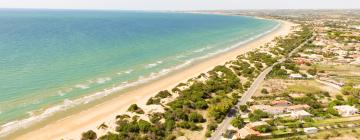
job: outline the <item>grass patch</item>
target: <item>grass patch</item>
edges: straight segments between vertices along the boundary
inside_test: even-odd
[[[295,84],[297,85],[288,85],[287,87],[287,91],[293,93],[306,93],[304,94],[311,93],[318,93],[322,90],[320,88],[315,86],[309,85],[299,84]]]

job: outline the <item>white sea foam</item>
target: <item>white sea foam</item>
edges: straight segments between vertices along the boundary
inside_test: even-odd
[[[271,32],[279,27],[280,23],[277,26],[270,30],[247,40],[243,41],[224,49],[217,51],[213,53],[209,53],[204,56],[195,58],[188,60],[181,64],[168,69],[164,69],[157,73],[153,73],[146,77],[140,76],[137,81],[131,82],[124,82],[119,85],[109,89],[105,89],[102,91],[73,100],[65,99],[63,103],[46,109],[38,115],[33,115],[28,118],[20,120],[13,121],[0,126],[0,138],[16,130],[23,128],[29,127],[31,124],[36,123],[52,115],[57,112],[66,110],[73,107],[81,104],[85,104],[98,99],[102,98],[111,94],[112,93],[131,87],[139,85],[163,76],[174,70],[176,70],[187,66],[196,60],[201,59],[207,58],[214,55],[230,50],[253,40]],[[88,85],[80,84],[75,86],[75,87],[84,89],[88,88]],[[124,72],[128,74],[134,70],[129,70]]]
[[[193,52],[199,53],[197,52],[202,52],[206,50],[206,48],[202,48],[194,51]]]
[[[180,55],[176,56],[176,58],[183,58],[187,56],[184,55]]]
[[[88,89],[89,87],[89,85],[83,84],[78,84],[74,86],[77,88],[84,89]]]
[[[135,70],[131,69],[126,71],[123,73],[129,74],[133,72]]]
[[[33,116],[34,114],[34,112],[33,111],[29,111],[26,113],[30,116]]]
[[[157,62],[149,64],[148,64],[144,67],[148,68],[152,68],[155,67],[160,64],[164,62],[162,61],[157,61]]]
[[[95,83],[102,84],[106,82],[111,80],[111,78],[109,77],[105,77],[101,78],[99,78],[95,81],[97,82]]]
[[[64,92],[60,91],[58,91],[58,95],[60,96],[64,96],[66,94]]]
[[[208,46],[194,51],[193,52],[197,53],[202,52],[206,50],[208,50],[214,47]]]

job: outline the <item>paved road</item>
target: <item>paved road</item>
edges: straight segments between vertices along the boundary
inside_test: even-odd
[[[261,82],[265,79],[266,75],[270,72],[275,65],[281,63],[285,61],[287,57],[281,59],[277,62],[275,63],[271,66],[267,68],[262,72],[259,75],[248,89],[243,95],[239,101],[229,112],[225,118],[222,123],[219,124],[216,130],[209,139],[210,140],[220,140],[222,137],[222,135],[230,125],[230,121],[236,116],[237,112],[238,112],[236,108],[237,108],[241,105],[244,105],[252,97],[256,90],[259,86]],[[291,56],[296,52],[305,44],[310,40],[314,38],[315,37],[311,37],[311,38],[307,40],[301,44],[291,52],[290,52],[288,56]]]

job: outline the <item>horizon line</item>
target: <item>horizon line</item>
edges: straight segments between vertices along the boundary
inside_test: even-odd
[[[293,11],[300,10],[317,10],[321,11],[330,10],[360,10],[360,8],[293,8],[295,9],[289,8],[281,8],[263,9],[262,8],[256,9],[213,9],[206,9],[192,10],[188,9],[180,10],[168,10],[162,9],[164,10],[156,9],[106,9],[96,8],[92,9],[82,8],[20,8],[22,7],[18,8],[14,7],[15,8],[10,8],[0,7],[0,10],[64,10],[91,11],[175,11],[173,12],[180,11],[178,12],[187,11],[270,11],[291,10],[295,10]]]

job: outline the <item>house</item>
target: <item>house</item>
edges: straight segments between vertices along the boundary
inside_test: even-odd
[[[291,102],[284,100],[274,100],[276,101],[272,101],[271,104],[273,106],[287,106],[291,105]]]
[[[307,134],[312,134],[318,132],[318,129],[315,127],[311,127],[307,128],[304,128],[304,132]]]
[[[314,54],[310,54],[312,55],[308,55],[308,57],[310,60],[318,62],[322,60],[322,56],[320,55]]]
[[[267,122],[263,121],[258,121],[254,122],[251,122],[247,124],[246,123],[246,127],[253,129],[254,128],[259,127],[257,126],[269,125]]]
[[[333,108],[337,110],[338,111],[340,115],[345,117],[348,116],[352,116],[358,113],[359,112],[358,109],[353,106],[345,105],[342,105],[338,106],[334,106]]]
[[[291,74],[290,73],[289,78],[294,79],[300,79],[304,77],[302,75],[297,73],[298,74]]]
[[[288,112],[301,110],[305,110],[310,108],[311,107],[305,104],[301,104],[303,105],[295,105],[287,107],[287,110]]]
[[[263,111],[271,107],[272,106],[266,105],[254,105],[250,107],[251,112],[252,111],[257,110],[262,110]]]
[[[254,130],[247,127],[245,127],[241,129],[237,131],[237,132],[235,136],[236,138],[234,139],[244,139],[249,136],[259,136],[262,134],[259,132]]]
[[[299,65],[307,63],[306,62],[306,60],[302,58],[297,58],[296,60],[295,58],[295,63]]]
[[[302,118],[313,116],[311,114],[303,110],[300,110],[296,111],[292,111],[291,113],[291,117],[297,119],[304,119]]]

